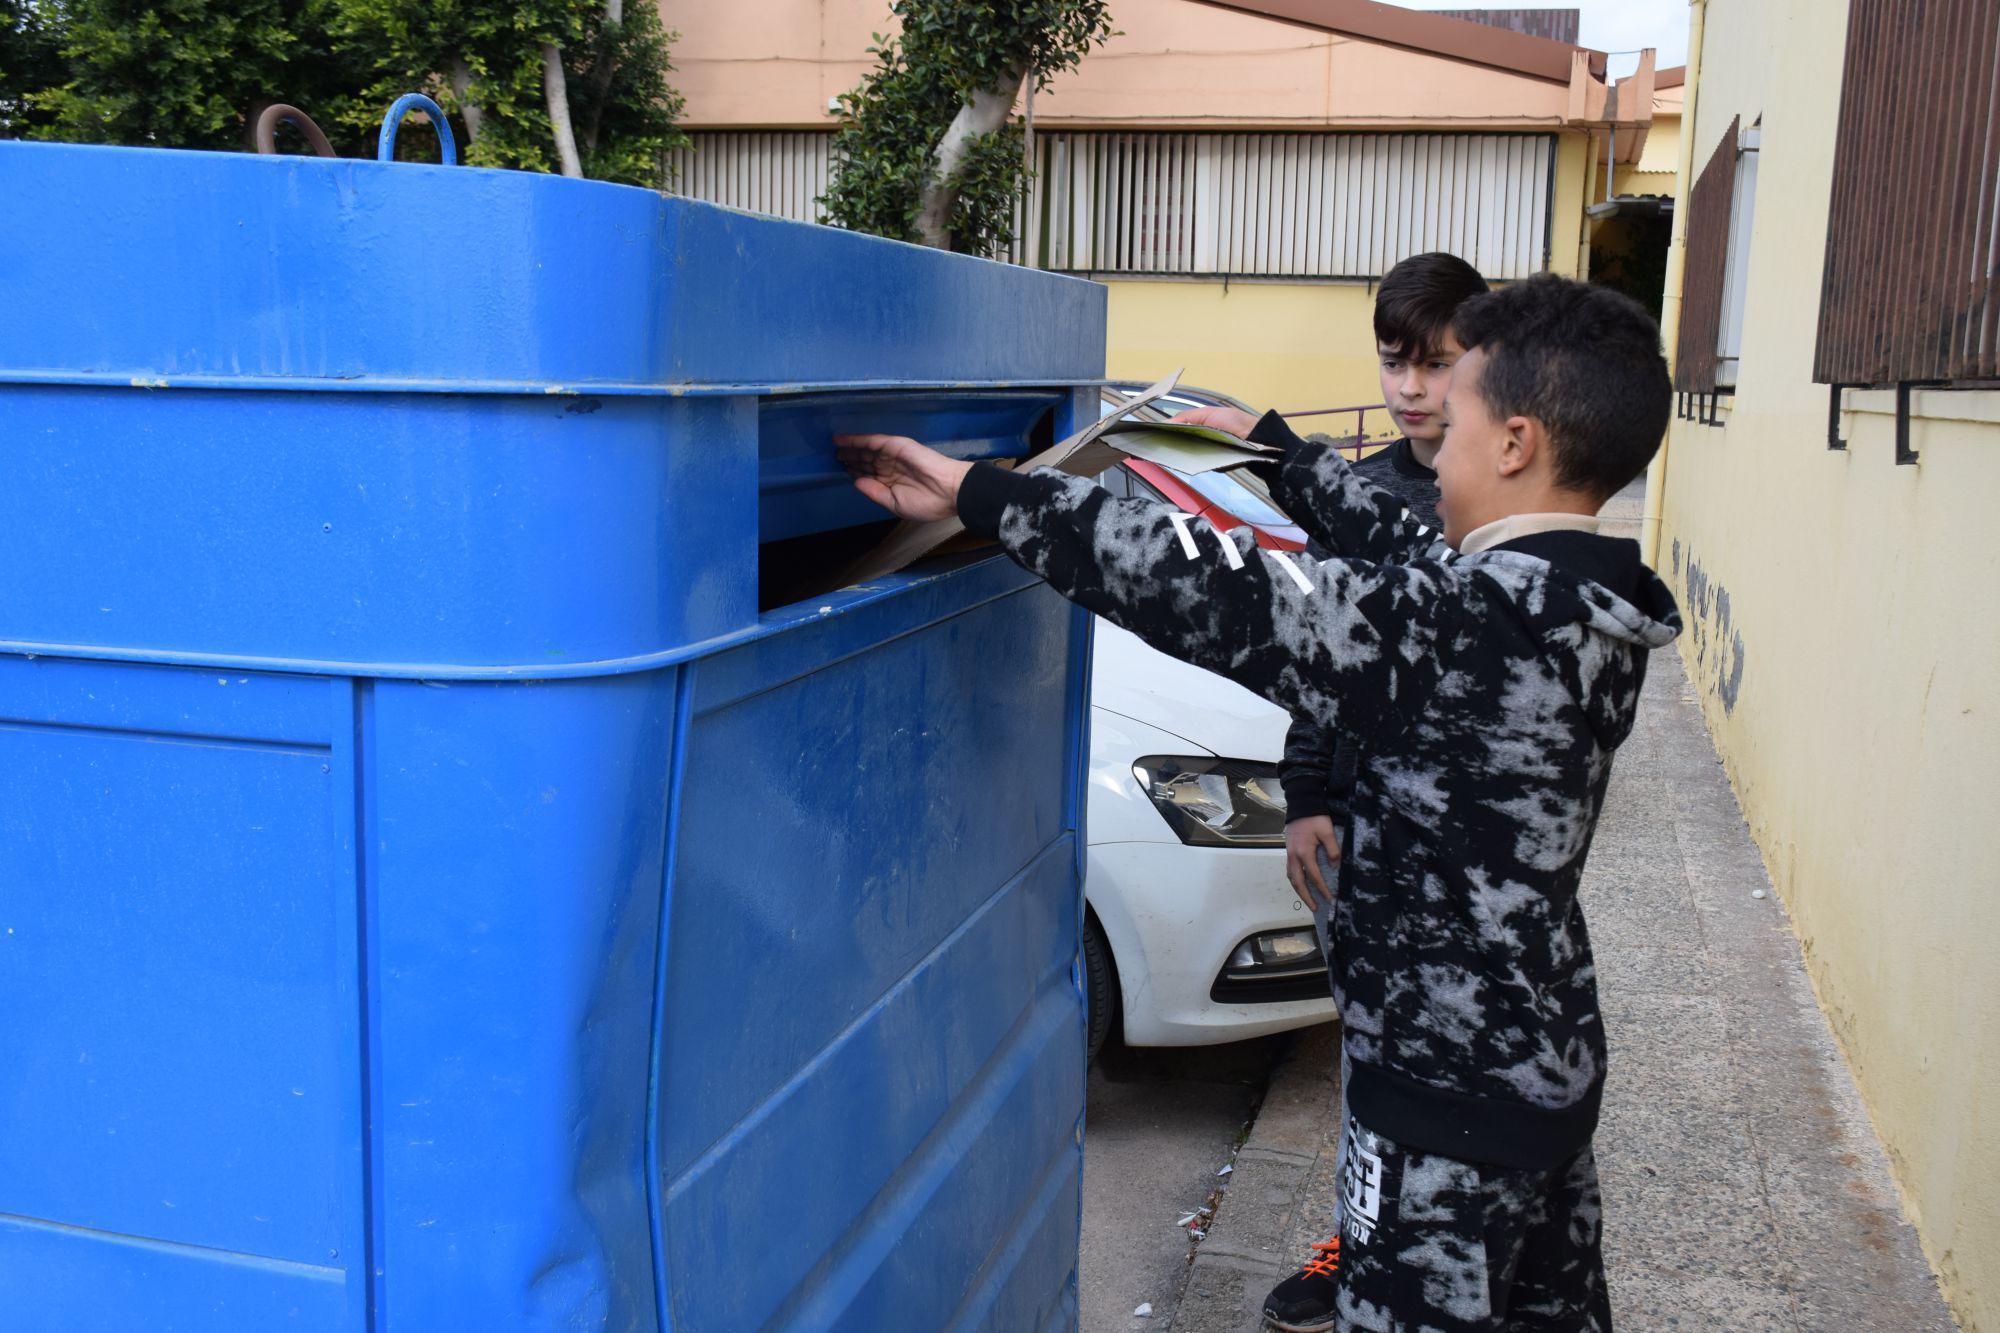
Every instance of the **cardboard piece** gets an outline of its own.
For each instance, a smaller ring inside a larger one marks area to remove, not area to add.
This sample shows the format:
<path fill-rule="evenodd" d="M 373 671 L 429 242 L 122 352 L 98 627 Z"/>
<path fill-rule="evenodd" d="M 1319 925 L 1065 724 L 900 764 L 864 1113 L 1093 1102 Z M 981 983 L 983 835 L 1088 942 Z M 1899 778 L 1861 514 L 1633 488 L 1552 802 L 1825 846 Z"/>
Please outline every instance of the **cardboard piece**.
<path fill-rule="evenodd" d="M 898 523 L 876 547 L 841 571 L 829 588 L 850 586 L 894 573 L 965 533 L 963 523 L 955 518 L 924 523 L 905 521 Z M 1117 423 L 1118 416 L 1105 415 L 1066 440 L 1014 466 L 1025 468 L 1044 466 L 1060 467 Z M 1125 411 L 1151 402 L 1171 391 L 1182 371 L 1177 369 L 1128 403 Z M 1077 472 L 1073 475 L 1095 476 L 1118 461 L 1115 454 L 1091 472 Z"/>
<path fill-rule="evenodd" d="M 1203 427 L 1164 423 L 1124 422 L 1102 437 L 1096 446 L 1125 456 L 1147 460 L 1189 475 L 1227 469 L 1258 461 L 1278 461 L 1283 453 L 1277 447 L 1240 440 L 1223 432 Z"/>
<path fill-rule="evenodd" d="M 1065 440 L 1018 463 L 999 465 L 1027 469 L 1046 467 L 1084 478 L 1094 478 L 1129 457 L 1143 458 L 1191 475 L 1277 458 L 1282 452 L 1271 446 L 1242 441 L 1223 432 L 1197 426 L 1124 420 L 1127 413 L 1171 392 L 1181 372 L 1177 370 L 1132 399 L 1116 415 L 1106 415 Z M 980 543 L 961 541 L 966 533 L 962 521 L 955 518 L 924 523 L 900 522 L 878 545 L 839 574 L 832 587 L 850 586 L 894 573 L 952 542 L 954 549 L 970 549 Z"/>

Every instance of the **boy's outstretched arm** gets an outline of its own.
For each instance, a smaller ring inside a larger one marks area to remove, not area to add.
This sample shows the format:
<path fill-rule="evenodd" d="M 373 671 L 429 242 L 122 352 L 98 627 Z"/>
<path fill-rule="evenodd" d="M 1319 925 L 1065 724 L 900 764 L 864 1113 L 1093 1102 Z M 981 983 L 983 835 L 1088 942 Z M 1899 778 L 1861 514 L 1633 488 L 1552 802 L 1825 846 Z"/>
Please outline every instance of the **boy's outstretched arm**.
<path fill-rule="evenodd" d="M 1333 442 L 1320 437 L 1300 438 L 1274 410 L 1260 419 L 1228 406 L 1186 410 L 1171 419 L 1177 423 L 1202 425 L 1286 451 L 1272 490 L 1282 509 L 1317 542 L 1338 555 L 1383 563 L 1420 558 L 1443 536 L 1412 519 L 1399 497 L 1354 473 Z M 1260 475 L 1271 475 L 1259 466 Z"/>
<path fill-rule="evenodd" d="M 1021 474 L 952 460 L 900 436 L 841 437 L 839 453 L 864 493 L 903 517 L 928 521 L 958 513 L 970 531 L 998 539 L 1016 561 L 1046 579 L 1058 592 L 1140 636 L 1154 647 L 1232 679 L 1293 712 L 1367 733 L 1389 729 L 1427 697 L 1440 673 L 1438 641 L 1450 609 L 1438 565 L 1386 566 L 1347 560 L 1318 561 L 1258 549 L 1246 534 L 1234 538 L 1170 506 L 1115 498 L 1093 483 L 1044 470 Z"/>
<path fill-rule="evenodd" d="M 1272 490 L 1280 507 L 1314 539 L 1342 557 L 1380 562 L 1399 562 L 1422 558 L 1443 536 L 1414 518 L 1399 497 L 1355 474 L 1333 443 L 1300 438 L 1276 412 L 1267 412 L 1244 438 L 1284 449 L 1284 461 Z"/>

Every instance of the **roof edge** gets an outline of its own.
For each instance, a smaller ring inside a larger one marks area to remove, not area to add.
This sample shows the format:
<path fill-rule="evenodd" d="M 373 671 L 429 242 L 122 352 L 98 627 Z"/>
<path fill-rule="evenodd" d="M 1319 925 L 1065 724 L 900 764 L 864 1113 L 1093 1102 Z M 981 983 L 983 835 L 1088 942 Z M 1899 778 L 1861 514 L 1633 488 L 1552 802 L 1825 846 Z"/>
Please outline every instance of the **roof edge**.
<path fill-rule="evenodd" d="M 1606 56 L 1602 52 L 1546 38 L 1532 36 L 1445 15 L 1406 9 L 1373 0 L 1194 0 L 1202 4 L 1398 46 L 1461 61 L 1502 69 L 1539 79 L 1568 84 L 1575 52 L 1586 51 L 1591 74 L 1601 80 L 1606 76 Z"/>

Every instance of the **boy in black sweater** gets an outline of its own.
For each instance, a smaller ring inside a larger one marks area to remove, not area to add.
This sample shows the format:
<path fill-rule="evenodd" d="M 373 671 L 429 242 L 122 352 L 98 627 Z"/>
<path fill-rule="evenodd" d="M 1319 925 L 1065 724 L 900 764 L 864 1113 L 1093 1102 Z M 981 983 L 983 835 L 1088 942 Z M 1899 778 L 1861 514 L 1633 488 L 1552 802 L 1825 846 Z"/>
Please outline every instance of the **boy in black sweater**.
<path fill-rule="evenodd" d="M 1372 319 L 1383 399 L 1404 437 L 1351 465 L 1351 473 L 1395 495 L 1418 524 L 1439 532 L 1436 457 L 1443 438 L 1443 402 L 1453 367 L 1464 352 L 1450 325 L 1460 304 L 1489 290 L 1484 278 L 1465 260 L 1446 252 L 1432 252 L 1406 258 L 1391 268 L 1379 286 Z M 1330 866 L 1340 859 L 1340 834 L 1357 754 L 1351 741 L 1344 747 L 1332 731 L 1310 717 L 1295 717 L 1286 737 L 1280 773 L 1287 804 L 1287 877 L 1303 902 L 1332 895 Z M 1205 408 L 1183 413 L 1174 420 L 1213 426 L 1243 437 L 1255 422 L 1230 408 Z"/>
<path fill-rule="evenodd" d="M 1649 651 L 1672 641 L 1681 624 L 1669 591 L 1641 562 L 1636 543 L 1597 533 L 1597 508 L 1645 468 L 1666 428 L 1671 393 L 1655 325 L 1633 301 L 1607 290 L 1544 276 L 1466 302 L 1453 325 L 1467 352 L 1453 373 L 1438 464 L 1444 544 L 1408 517 L 1400 500 L 1360 479 L 1332 448 L 1299 440 L 1272 414 L 1251 435 L 1286 450 L 1277 498 L 1337 558 L 1302 562 L 1239 535 L 1180 526 L 1177 512 L 1056 473 L 964 464 L 897 436 L 844 437 L 840 453 L 864 493 L 907 519 L 961 518 L 1063 594 L 1169 653 L 1227 676 L 1358 741 L 1350 829 L 1332 906 L 1333 967 L 1347 1066 L 1341 1241 L 1268 1312 L 1279 1327 L 1385 1330 L 1608 1330 L 1592 1140 L 1604 1078 L 1604 1037 L 1577 888 L 1617 747 L 1631 731 Z"/>
<path fill-rule="evenodd" d="M 1397 495 L 1421 523 L 1436 528 L 1438 490 L 1435 460 L 1443 438 L 1443 399 L 1454 365 L 1464 352 L 1451 328 L 1452 317 L 1462 303 L 1490 289 L 1476 268 L 1457 256 L 1441 251 L 1408 257 L 1391 268 L 1378 286 L 1372 319 L 1383 400 L 1403 438 L 1351 465 L 1354 473 Z"/>

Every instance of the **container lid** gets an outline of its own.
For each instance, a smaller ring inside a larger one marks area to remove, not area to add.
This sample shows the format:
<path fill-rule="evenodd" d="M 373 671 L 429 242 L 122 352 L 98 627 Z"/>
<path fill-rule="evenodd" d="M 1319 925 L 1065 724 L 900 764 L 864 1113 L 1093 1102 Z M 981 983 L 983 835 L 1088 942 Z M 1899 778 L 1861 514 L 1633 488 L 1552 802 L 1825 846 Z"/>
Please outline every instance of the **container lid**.
<path fill-rule="evenodd" d="M 0 141 L 0 185 L 8 201 L 11 241 L 0 249 L 0 305 L 36 311 L 36 318 L 0 321 L 0 380 L 451 392 L 692 392 L 844 385 L 1062 383 L 1102 376 L 1105 288 L 1095 283 L 667 196 L 650 190 L 515 171 L 289 157 Z"/>

